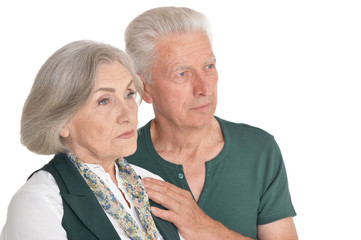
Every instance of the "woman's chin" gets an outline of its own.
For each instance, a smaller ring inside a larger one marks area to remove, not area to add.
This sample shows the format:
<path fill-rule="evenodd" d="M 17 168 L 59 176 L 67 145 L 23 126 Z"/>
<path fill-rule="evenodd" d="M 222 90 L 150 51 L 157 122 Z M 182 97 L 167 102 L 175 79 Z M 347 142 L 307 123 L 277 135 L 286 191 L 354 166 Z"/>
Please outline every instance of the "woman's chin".
<path fill-rule="evenodd" d="M 123 157 L 125 158 L 135 153 L 137 149 L 137 148 L 136 144 L 135 146 L 130 146 L 126 149 L 124 151 L 120 151 L 118 155 L 118 157 Z"/>

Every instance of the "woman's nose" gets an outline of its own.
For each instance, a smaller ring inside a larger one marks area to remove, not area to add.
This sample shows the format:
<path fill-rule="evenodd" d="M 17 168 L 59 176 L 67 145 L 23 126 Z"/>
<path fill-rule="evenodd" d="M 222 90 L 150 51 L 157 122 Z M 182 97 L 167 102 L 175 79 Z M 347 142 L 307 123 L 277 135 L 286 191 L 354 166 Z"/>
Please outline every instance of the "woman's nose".
<path fill-rule="evenodd" d="M 128 123 L 137 119 L 137 105 L 134 99 L 134 103 L 129 100 L 123 100 L 119 105 L 117 111 L 118 114 L 117 121 L 120 124 L 124 123 Z"/>

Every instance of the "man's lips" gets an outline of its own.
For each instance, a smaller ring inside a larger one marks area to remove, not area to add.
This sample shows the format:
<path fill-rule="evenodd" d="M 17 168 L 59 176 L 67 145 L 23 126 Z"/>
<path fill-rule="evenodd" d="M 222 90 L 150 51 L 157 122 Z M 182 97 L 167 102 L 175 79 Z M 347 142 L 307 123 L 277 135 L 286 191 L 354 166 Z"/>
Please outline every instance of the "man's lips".
<path fill-rule="evenodd" d="M 200 111 L 206 111 L 210 109 L 211 105 L 211 103 L 207 103 L 207 104 L 200 105 L 195 107 L 192 107 L 191 110 Z"/>
<path fill-rule="evenodd" d="M 128 139 L 133 137 L 134 135 L 134 130 L 130 130 L 130 131 L 123 132 L 122 134 L 117 137 L 117 138 L 122 139 Z"/>

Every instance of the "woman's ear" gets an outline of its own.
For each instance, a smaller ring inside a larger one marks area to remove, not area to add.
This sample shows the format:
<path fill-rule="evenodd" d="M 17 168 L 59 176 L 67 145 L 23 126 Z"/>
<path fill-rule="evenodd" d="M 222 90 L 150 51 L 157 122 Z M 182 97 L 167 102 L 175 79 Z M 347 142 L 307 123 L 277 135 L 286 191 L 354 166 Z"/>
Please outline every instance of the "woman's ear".
<path fill-rule="evenodd" d="M 140 75 L 139 76 L 141 79 L 143 84 L 143 88 L 144 92 L 143 97 L 144 101 L 148 103 L 152 103 L 152 100 L 150 88 L 150 84 Z"/>
<path fill-rule="evenodd" d="M 64 125 L 60 132 L 60 136 L 64 138 L 67 138 L 70 134 L 70 132 L 66 124 L 65 127 Z"/>

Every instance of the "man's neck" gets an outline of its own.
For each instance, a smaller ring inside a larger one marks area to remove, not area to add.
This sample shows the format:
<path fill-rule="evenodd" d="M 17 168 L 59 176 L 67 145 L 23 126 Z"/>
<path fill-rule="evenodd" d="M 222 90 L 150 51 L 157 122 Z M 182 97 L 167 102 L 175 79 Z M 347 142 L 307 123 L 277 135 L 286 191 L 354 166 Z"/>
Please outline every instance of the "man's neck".
<path fill-rule="evenodd" d="M 224 138 L 218 121 L 214 118 L 207 124 L 201 127 L 181 127 L 181 128 L 155 118 L 151 123 L 151 135 L 154 146 L 158 153 L 167 160 L 174 163 L 179 164 L 183 163 L 181 155 L 190 159 L 199 155 L 203 155 L 211 149 L 221 143 L 223 146 Z M 173 156 L 181 156 L 178 158 L 164 156 Z"/>

